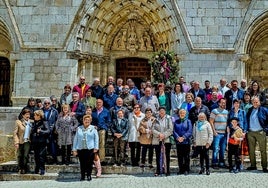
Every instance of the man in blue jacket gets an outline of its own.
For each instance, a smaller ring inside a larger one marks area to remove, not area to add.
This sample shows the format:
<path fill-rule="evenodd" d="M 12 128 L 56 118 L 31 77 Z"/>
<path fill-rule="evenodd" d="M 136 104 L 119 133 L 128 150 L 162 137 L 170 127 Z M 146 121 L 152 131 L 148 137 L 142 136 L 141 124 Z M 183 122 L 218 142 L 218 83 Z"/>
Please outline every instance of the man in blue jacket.
<path fill-rule="evenodd" d="M 101 99 L 97 99 L 96 103 L 96 107 L 92 112 L 92 123 L 98 131 L 99 137 L 99 155 L 102 166 L 105 165 L 105 146 L 108 130 L 110 127 L 111 121 L 110 112 L 104 107 L 103 106 L 103 100 Z"/>
<path fill-rule="evenodd" d="M 249 110 L 247 114 L 248 129 L 247 140 L 248 138 L 249 152 L 249 156 L 251 164 L 252 165 L 246 169 L 249 170 L 257 170 L 256 163 L 256 158 L 255 154 L 256 142 L 258 142 L 259 147 L 261 155 L 261 162 L 262 168 L 264 173 L 268 173 L 267 166 L 267 151 L 266 153 L 267 144 L 266 133 L 268 129 L 268 112 L 267 108 L 261 106 L 261 105 L 260 101 L 258 97 L 253 97 L 252 99 L 252 103 L 253 105 Z"/>

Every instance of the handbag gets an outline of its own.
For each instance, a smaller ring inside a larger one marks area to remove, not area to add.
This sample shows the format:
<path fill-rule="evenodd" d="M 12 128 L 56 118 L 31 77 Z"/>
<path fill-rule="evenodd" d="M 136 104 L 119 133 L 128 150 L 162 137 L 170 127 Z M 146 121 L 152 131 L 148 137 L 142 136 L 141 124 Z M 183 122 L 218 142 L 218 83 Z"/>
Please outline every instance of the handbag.
<path fill-rule="evenodd" d="M 169 140 L 172 145 L 175 145 L 176 144 L 175 139 L 173 135 L 170 135 Z"/>

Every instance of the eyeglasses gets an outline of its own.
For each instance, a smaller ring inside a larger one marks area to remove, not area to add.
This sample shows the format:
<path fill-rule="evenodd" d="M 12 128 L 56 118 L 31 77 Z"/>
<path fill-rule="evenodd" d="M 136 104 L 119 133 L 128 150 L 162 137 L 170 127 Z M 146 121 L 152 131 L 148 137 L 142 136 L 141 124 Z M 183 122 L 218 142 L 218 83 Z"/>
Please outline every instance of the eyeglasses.
<path fill-rule="evenodd" d="M 44 103 L 46 105 L 51 103 Z"/>
<path fill-rule="evenodd" d="M 84 79 L 79 79 L 82 80 L 86 80 Z"/>
<path fill-rule="evenodd" d="M 134 109 L 139 109 L 141 107 L 134 107 Z"/>

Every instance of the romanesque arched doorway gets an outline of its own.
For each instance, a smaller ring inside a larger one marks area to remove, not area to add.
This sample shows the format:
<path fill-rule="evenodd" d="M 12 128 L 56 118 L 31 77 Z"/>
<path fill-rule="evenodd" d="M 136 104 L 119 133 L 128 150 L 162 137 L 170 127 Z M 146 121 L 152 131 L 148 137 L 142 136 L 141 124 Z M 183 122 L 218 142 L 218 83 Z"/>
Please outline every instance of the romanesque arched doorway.
<path fill-rule="evenodd" d="M 116 62 L 116 76 L 117 78 L 121 78 L 125 81 L 123 82 L 126 83 L 126 80 L 130 78 L 131 79 L 134 81 L 137 87 L 140 87 L 140 83 L 147 80 L 150 80 L 151 74 L 151 68 L 149 64 L 147 59 L 139 58 L 123 58 L 121 59 L 117 59 Z"/>
<path fill-rule="evenodd" d="M 0 106 L 9 106 L 10 104 L 10 98 L 9 100 L 10 94 L 10 63 L 8 59 L 3 57 L 0 57 Z"/>
<path fill-rule="evenodd" d="M 263 15 L 256 19 L 249 30 L 248 38 L 246 42 L 246 52 L 249 56 L 250 57 L 246 63 L 246 71 L 247 79 L 250 80 L 255 80 L 259 82 L 263 89 L 268 88 L 268 50 L 267 52 L 268 46 L 268 12 L 263 14 Z"/>

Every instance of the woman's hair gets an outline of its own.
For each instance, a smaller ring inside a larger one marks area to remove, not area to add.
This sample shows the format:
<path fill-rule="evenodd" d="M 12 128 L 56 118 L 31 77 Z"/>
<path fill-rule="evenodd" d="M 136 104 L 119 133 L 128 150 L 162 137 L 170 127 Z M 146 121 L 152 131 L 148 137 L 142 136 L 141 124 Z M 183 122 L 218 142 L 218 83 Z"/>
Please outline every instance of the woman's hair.
<path fill-rule="evenodd" d="M 28 108 L 26 108 L 22 110 L 21 115 L 24 115 L 28 113 L 32 113 L 31 112 Z"/>
<path fill-rule="evenodd" d="M 186 99 L 188 95 L 190 95 L 193 101 L 194 99 L 194 95 L 192 93 L 188 92 L 187 94 L 186 92 L 185 99 Z"/>
<path fill-rule="evenodd" d="M 67 104 L 62 104 L 61 108 L 62 108 L 63 111 L 63 108 L 68 107 L 69 111 L 70 110 L 70 106 Z"/>
<path fill-rule="evenodd" d="M 200 112 L 198 115 L 198 119 L 200 116 L 204 116 L 206 121 L 207 119 L 207 117 L 205 113 L 204 112 Z"/>
<path fill-rule="evenodd" d="M 83 117 L 83 121 L 87 118 L 91 119 L 89 120 L 91 121 L 92 120 L 92 116 L 90 115 L 84 115 Z"/>
<path fill-rule="evenodd" d="M 146 108 L 145 111 L 145 113 L 149 111 L 152 112 L 152 109 L 150 108 Z"/>
<path fill-rule="evenodd" d="M 44 112 L 41 110 L 37 110 L 33 112 L 35 113 L 34 114 L 41 117 L 42 120 L 44 117 Z"/>
<path fill-rule="evenodd" d="M 175 93 L 176 91 L 176 86 L 179 85 L 180 87 L 181 92 L 184 93 L 184 90 L 182 84 L 178 82 L 177 84 L 176 82 L 173 89 Z"/>
<path fill-rule="evenodd" d="M 64 86 L 64 89 L 68 89 L 72 90 L 71 86 L 68 84 Z"/>

